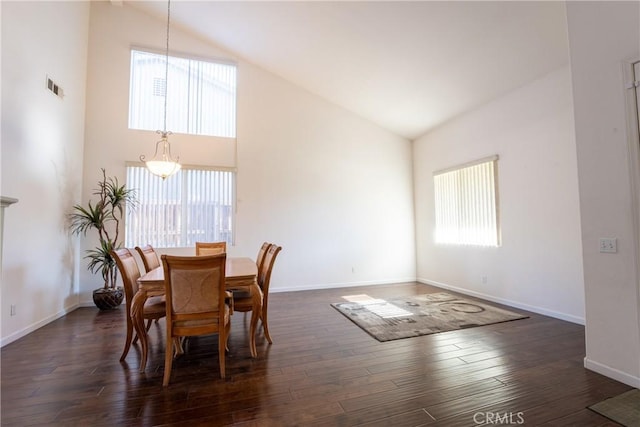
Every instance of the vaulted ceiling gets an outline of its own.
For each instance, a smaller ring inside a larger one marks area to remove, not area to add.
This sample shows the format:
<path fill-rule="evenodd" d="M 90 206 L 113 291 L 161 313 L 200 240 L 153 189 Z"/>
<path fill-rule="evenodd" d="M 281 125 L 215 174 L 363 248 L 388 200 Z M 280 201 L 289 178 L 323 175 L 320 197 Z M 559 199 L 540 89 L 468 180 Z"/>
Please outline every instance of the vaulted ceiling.
<path fill-rule="evenodd" d="M 449 119 L 475 108 L 569 63 L 565 3 L 553 1 L 515 2 L 410 1 L 333 2 L 315 1 L 256 2 L 238 1 L 215 2 L 205 1 L 172 1 L 171 6 L 171 25 L 193 33 L 277 75 L 359 115 L 398 135 L 413 140 Z M 166 22 L 167 2 L 136 2 L 125 2 Z"/>

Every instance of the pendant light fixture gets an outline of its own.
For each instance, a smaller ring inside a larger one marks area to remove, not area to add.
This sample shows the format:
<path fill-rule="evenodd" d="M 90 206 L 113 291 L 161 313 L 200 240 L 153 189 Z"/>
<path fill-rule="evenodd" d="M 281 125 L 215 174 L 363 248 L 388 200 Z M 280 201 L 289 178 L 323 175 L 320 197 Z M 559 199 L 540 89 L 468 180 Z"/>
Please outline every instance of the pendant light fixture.
<path fill-rule="evenodd" d="M 161 139 L 156 142 L 155 152 L 153 158 L 147 161 L 144 155 L 140 155 L 140 160 L 145 163 L 148 170 L 153 174 L 161 177 L 163 180 L 177 172 L 181 169 L 178 156 L 174 161 L 171 155 L 171 149 L 168 137 L 172 133 L 166 130 L 167 126 L 167 92 L 169 61 L 169 38 L 170 16 L 170 0 L 168 0 L 167 23 L 165 59 L 165 73 L 164 96 L 164 111 L 163 130 L 155 131 L 161 135 Z M 158 153 L 161 149 L 161 154 Z"/>

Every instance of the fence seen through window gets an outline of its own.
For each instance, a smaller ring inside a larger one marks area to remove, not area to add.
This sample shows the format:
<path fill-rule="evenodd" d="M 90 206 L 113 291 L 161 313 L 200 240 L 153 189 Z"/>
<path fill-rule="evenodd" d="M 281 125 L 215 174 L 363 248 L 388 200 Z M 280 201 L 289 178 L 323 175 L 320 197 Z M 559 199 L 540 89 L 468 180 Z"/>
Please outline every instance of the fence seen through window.
<path fill-rule="evenodd" d="M 185 166 L 178 172 L 165 180 L 151 174 L 144 166 L 127 165 L 127 187 L 135 189 L 138 201 L 137 207 L 128 206 L 125 224 L 125 247 L 131 247 L 149 244 L 160 248 L 195 246 L 195 241 L 226 241 L 229 245 L 233 244 L 234 235 L 235 187 L 235 172 L 231 170 L 199 169 Z"/>

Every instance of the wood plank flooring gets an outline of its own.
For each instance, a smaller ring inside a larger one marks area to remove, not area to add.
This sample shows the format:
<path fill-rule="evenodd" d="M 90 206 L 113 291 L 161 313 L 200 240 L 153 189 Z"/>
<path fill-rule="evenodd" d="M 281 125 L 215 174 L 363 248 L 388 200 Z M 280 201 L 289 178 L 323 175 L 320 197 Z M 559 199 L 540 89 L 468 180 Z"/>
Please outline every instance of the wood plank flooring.
<path fill-rule="evenodd" d="M 164 321 L 152 325 L 150 357 L 145 374 L 139 374 L 140 345 L 133 346 L 124 364 L 118 361 L 125 338 L 124 305 L 115 311 L 101 312 L 93 308 L 81 308 L 1 349 L 1 426 L 153 426 L 157 425 L 198 426 L 234 425 L 245 426 L 459 426 L 490 425 L 489 421 L 511 415 L 512 424 L 560 426 L 613 426 L 618 425 L 585 408 L 592 404 L 632 388 L 584 369 L 584 327 L 529 312 L 529 319 L 381 343 L 375 340 L 330 306 L 344 295 L 363 294 L 381 298 L 435 292 L 441 289 L 415 283 L 271 294 L 270 299 L 270 330 L 275 344 L 269 346 L 260 332 L 257 341 L 259 357 L 251 360 L 246 336 L 250 315 L 233 314 L 225 381 L 219 378 L 217 355 L 217 336 L 191 338 L 185 355 L 175 361 L 170 386 L 165 389 L 161 386 L 164 360 Z"/>

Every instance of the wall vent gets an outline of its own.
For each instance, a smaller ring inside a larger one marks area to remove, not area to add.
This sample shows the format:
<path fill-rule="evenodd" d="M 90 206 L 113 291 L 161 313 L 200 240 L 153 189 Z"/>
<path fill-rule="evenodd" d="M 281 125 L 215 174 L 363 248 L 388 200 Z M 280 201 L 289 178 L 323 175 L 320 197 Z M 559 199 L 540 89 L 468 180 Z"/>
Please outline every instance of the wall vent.
<path fill-rule="evenodd" d="M 53 80 L 47 76 L 46 83 L 46 85 L 47 89 L 57 96 L 61 98 L 63 98 L 64 94 L 63 89 L 56 83 Z"/>

